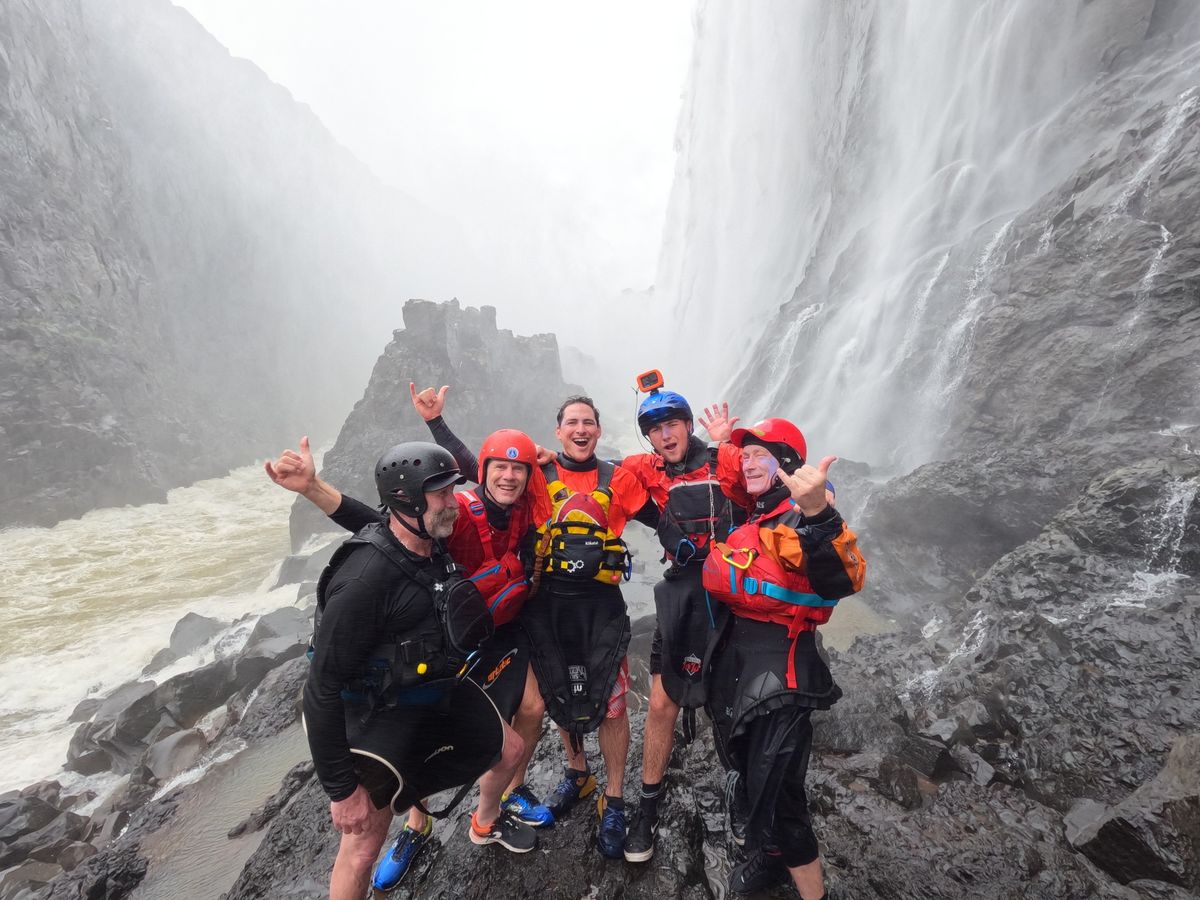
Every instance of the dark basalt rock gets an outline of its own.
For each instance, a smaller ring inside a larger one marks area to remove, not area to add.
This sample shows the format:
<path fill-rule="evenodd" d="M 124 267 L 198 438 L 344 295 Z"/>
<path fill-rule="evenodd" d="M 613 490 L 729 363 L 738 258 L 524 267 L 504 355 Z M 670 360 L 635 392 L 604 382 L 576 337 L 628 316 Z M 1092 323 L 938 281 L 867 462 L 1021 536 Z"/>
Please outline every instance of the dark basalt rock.
<path fill-rule="evenodd" d="M 1162 773 L 1110 810 L 1105 810 L 1092 822 L 1084 825 L 1070 841 L 1101 868 L 1123 883 L 1149 879 L 1171 883 L 1200 894 L 1200 735 L 1191 735 L 1176 741 Z"/>
<path fill-rule="evenodd" d="M 536 442 L 552 446 L 556 410 L 563 399 L 582 390 L 563 381 L 556 337 L 552 335 L 514 336 L 511 331 L 496 328 L 496 311 L 493 307 L 463 308 L 455 300 L 444 304 L 411 299 L 403 306 L 404 330 L 398 330 L 376 363 L 365 392 L 345 422 L 335 444 L 324 457 L 321 477 L 368 504 L 377 500 L 372 468 L 383 451 L 403 440 L 431 440 L 429 430 L 410 405 L 409 384 L 414 381 L 419 387 L 450 385 L 445 419 L 473 452 L 488 433 L 505 426 L 527 429 Z M 306 501 L 298 498 L 291 515 L 292 551 L 298 551 L 307 537 L 316 532 L 334 530 L 327 518 Z"/>

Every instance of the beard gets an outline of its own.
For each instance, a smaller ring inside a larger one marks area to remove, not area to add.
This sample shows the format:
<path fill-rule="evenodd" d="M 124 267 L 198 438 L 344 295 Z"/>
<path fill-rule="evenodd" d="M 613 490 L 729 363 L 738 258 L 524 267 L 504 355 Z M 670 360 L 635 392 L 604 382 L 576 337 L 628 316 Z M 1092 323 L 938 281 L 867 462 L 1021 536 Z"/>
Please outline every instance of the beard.
<path fill-rule="evenodd" d="M 447 539 L 451 534 L 458 515 L 458 507 L 454 506 L 426 516 L 425 523 L 426 530 L 433 539 Z"/>

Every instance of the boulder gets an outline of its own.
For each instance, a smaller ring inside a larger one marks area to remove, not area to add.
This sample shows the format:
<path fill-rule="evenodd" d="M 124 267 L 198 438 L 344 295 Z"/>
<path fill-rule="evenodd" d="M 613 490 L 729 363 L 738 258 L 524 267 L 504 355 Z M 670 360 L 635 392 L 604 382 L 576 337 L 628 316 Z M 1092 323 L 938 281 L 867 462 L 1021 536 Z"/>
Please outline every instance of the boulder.
<path fill-rule="evenodd" d="M 313 623 L 311 613 L 291 605 L 260 616 L 246 641 L 248 647 L 268 639 L 284 637 L 290 638 L 294 641 L 307 640 L 312 632 Z"/>
<path fill-rule="evenodd" d="M 26 897 L 37 896 L 34 894 L 63 870 L 56 864 L 34 860 L 26 860 L 0 873 L 0 900 L 17 900 L 24 891 Z"/>
<path fill-rule="evenodd" d="M 8 844 L 23 836 L 43 828 L 59 816 L 61 811 L 43 799 L 35 796 L 19 797 L 0 801 L 0 844 Z"/>
<path fill-rule="evenodd" d="M 199 759 L 208 745 L 203 733 L 195 728 L 175 733 L 153 744 L 146 752 L 144 760 L 145 764 L 159 781 L 166 781 L 193 766 Z"/>
<path fill-rule="evenodd" d="M 97 848 L 90 843 L 80 842 L 73 842 L 62 849 L 56 861 L 59 866 L 65 871 L 72 871 L 81 863 L 97 853 Z"/>
<path fill-rule="evenodd" d="M 55 862 L 58 856 L 67 845 L 85 837 L 89 819 L 70 812 L 62 812 L 40 827 L 3 842 L 0 846 L 0 868 L 11 865 L 26 859 L 35 859 L 46 862 Z"/>
<path fill-rule="evenodd" d="M 1171 883 L 1200 894 L 1200 733 L 1180 738 L 1175 744 L 1161 773 L 1116 806 L 1098 813 L 1092 808 L 1093 818 L 1071 835 L 1071 843 L 1121 883 L 1147 879 Z"/>

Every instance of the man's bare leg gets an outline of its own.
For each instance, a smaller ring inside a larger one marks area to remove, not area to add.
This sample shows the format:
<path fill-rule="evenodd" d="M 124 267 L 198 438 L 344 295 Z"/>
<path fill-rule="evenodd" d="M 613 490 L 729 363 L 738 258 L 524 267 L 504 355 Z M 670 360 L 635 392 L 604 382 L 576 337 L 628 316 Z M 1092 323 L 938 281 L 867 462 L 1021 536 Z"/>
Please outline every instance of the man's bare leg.
<path fill-rule="evenodd" d="M 372 810 L 363 833 L 357 834 L 343 834 L 333 869 L 330 887 L 330 900 L 362 900 L 369 886 L 372 868 L 384 844 L 392 819 L 390 806 L 380 810 Z"/>
<path fill-rule="evenodd" d="M 586 771 L 588 767 L 586 754 L 583 748 L 582 741 L 580 743 L 580 749 L 577 751 L 572 748 L 570 737 L 567 731 L 560 727 L 559 730 L 560 739 L 563 745 L 569 768 L 579 771 Z M 603 724 L 600 729 L 603 730 Z"/>
<path fill-rule="evenodd" d="M 525 749 L 523 740 L 508 724 L 504 722 L 504 743 L 500 760 L 479 779 L 480 795 L 478 808 L 475 815 L 475 821 L 482 827 L 495 822 L 500 814 L 499 800 L 504 790 L 524 755 Z"/>
<path fill-rule="evenodd" d="M 661 675 L 653 675 L 648 712 L 645 722 L 642 767 L 642 779 L 645 784 L 658 784 L 663 780 L 673 746 L 674 728 L 681 708 L 672 701 L 663 687 Z"/>
<path fill-rule="evenodd" d="M 545 706 L 531 665 L 527 671 L 527 676 L 525 688 L 521 703 L 513 721 L 513 728 L 524 742 L 525 748 L 516 770 L 505 792 L 510 792 L 525 783 L 529 763 L 541 736 Z"/>
<path fill-rule="evenodd" d="M 821 861 L 819 857 L 812 862 L 803 866 L 789 868 L 789 872 L 802 900 L 820 900 L 825 894 L 824 881 Z"/>
<path fill-rule="evenodd" d="M 598 729 L 598 737 L 601 754 L 605 762 L 607 782 L 605 792 L 608 797 L 622 797 L 625 767 L 627 759 L 630 739 L 629 721 L 627 712 L 623 711 L 618 717 L 604 719 Z"/>

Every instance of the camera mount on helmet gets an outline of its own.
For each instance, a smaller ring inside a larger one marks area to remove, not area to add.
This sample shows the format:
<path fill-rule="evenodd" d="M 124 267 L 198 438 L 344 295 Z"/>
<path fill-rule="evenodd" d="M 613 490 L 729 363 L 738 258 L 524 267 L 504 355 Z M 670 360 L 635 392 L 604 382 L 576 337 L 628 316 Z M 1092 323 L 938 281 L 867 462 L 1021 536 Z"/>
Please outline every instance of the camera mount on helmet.
<path fill-rule="evenodd" d="M 649 394 L 639 404 L 637 415 L 637 423 L 642 435 L 646 435 L 653 426 L 670 420 L 676 419 L 690 423 L 695 421 L 690 405 L 683 396 L 673 391 L 664 390 L 665 381 L 660 370 L 653 369 L 637 376 L 637 386 L 639 391 Z"/>

